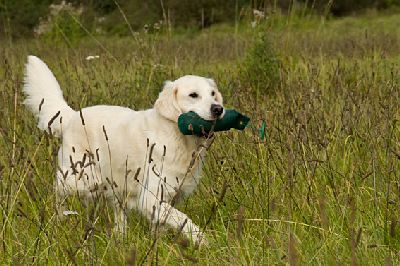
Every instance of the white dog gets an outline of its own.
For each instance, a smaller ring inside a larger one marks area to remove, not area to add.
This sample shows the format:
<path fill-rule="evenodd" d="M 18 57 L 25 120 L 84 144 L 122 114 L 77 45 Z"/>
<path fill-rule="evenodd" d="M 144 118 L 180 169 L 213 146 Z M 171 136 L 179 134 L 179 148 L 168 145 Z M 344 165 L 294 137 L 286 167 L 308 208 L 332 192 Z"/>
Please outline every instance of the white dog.
<path fill-rule="evenodd" d="M 215 82 L 211 79 L 195 76 L 184 76 L 172 82 L 168 80 L 151 110 L 136 111 L 123 107 L 102 105 L 85 108 L 79 111 L 73 110 L 64 99 L 58 82 L 45 63 L 35 56 L 28 56 L 23 90 L 27 97 L 24 103 L 38 118 L 38 127 L 62 138 L 62 144 L 58 152 L 59 170 L 56 175 L 56 189 L 61 199 L 65 199 L 68 195 L 76 194 L 95 201 L 100 194 L 114 203 L 115 221 L 117 230 L 124 230 L 126 225 L 126 211 L 136 208 L 153 223 L 166 224 L 180 230 L 190 238 L 197 242 L 201 240 L 203 233 L 186 215 L 173 207 L 178 195 L 189 195 L 194 190 L 200 179 L 205 138 L 194 136 L 184 136 L 178 129 L 177 122 L 179 115 L 193 110 L 205 120 L 214 120 L 224 115 L 223 100 Z"/>

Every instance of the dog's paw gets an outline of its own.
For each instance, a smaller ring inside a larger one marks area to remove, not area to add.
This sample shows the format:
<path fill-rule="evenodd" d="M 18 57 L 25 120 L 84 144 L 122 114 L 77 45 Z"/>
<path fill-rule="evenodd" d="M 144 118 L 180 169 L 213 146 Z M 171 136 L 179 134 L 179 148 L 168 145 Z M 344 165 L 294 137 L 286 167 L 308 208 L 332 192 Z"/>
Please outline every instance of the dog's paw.
<path fill-rule="evenodd" d="M 127 235 L 126 234 L 128 229 L 126 224 L 116 223 L 115 223 L 112 231 L 114 235 L 121 236 Z"/>
<path fill-rule="evenodd" d="M 196 242 L 196 246 L 199 247 L 209 247 L 210 244 L 207 238 L 203 233 L 202 236 L 198 238 L 198 240 Z"/>
<path fill-rule="evenodd" d="M 209 242 L 205 234 L 205 233 L 201 232 L 195 233 L 197 234 L 192 234 L 192 239 L 196 247 L 207 247 L 209 246 Z"/>

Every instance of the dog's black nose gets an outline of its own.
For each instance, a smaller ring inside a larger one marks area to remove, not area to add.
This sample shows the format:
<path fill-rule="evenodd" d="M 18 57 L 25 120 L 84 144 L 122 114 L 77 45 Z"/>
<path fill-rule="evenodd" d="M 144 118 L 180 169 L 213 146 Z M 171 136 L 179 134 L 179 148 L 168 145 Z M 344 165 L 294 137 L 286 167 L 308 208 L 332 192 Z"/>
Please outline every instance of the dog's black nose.
<path fill-rule="evenodd" d="M 215 117 L 219 117 L 223 112 L 223 107 L 220 105 L 216 104 L 212 104 L 211 107 L 211 114 Z"/>

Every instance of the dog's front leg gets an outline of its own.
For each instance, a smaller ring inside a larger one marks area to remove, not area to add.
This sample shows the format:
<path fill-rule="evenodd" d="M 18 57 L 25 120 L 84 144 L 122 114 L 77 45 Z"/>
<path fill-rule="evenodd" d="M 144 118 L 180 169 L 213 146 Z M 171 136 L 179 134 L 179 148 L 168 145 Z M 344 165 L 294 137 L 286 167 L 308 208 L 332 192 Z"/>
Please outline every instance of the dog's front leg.
<path fill-rule="evenodd" d="M 116 198 L 112 201 L 114 201 L 114 231 L 119 234 L 125 234 L 127 230 L 127 219 L 126 208 L 123 207 L 120 201 Z"/>
<path fill-rule="evenodd" d="M 149 191 L 143 191 L 138 204 L 138 208 L 153 224 L 166 225 L 170 226 L 186 235 L 188 238 L 193 240 L 196 244 L 205 243 L 206 241 L 203 233 L 201 232 L 199 227 L 185 214 L 175 208 L 168 203 L 164 201 L 160 201 L 154 194 Z"/>

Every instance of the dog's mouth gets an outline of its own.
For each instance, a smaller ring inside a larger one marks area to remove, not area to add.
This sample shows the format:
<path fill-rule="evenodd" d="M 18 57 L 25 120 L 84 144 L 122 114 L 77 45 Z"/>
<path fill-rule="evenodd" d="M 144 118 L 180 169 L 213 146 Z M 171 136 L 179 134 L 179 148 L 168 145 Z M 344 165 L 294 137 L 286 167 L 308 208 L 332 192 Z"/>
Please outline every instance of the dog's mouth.
<path fill-rule="evenodd" d="M 225 111 L 220 115 L 214 115 L 211 113 L 210 113 L 206 115 L 199 113 L 193 110 L 188 111 L 190 112 L 194 112 L 195 113 L 201 118 L 207 121 L 213 121 L 213 122 L 219 119 L 222 119 L 225 113 Z"/>

